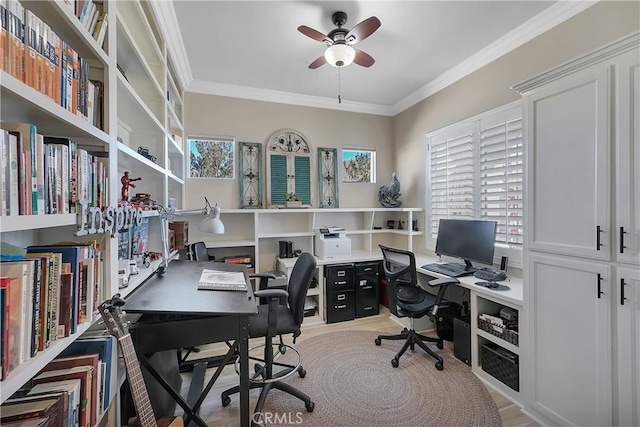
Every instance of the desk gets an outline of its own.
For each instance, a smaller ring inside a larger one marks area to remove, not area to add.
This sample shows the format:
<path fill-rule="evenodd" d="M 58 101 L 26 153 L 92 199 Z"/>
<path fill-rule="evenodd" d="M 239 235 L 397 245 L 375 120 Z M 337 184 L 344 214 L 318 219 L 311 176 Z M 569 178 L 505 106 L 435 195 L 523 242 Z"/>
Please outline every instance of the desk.
<path fill-rule="evenodd" d="M 140 361 L 185 411 L 188 415 L 186 421 L 192 418 L 197 423 L 203 427 L 208 425 L 195 414 L 228 360 L 230 360 L 237 349 L 240 359 L 240 418 L 242 426 L 249 426 L 249 414 L 248 343 L 249 336 L 248 317 L 257 313 L 257 306 L 254 300 L 252 288 L 249 284 L 247 292 L 229 291 L 203 291 L 196 289 L 203 268 L 213 268 L 226 271 L 244 271 L 246 283 L 250 284 L 246 268 L 241 265 L 205 262 L 181 261 L 177 260 L 170 263 L 163 274 L 157 274 L 127 298 L 124 308 L 127 312 L 144 314 L 131 330 L 131 334 L 137 354 L 142 355 L 167 350 L 183 348 L 221 341 L 236 340 L 222 363 L 192 408 L 164 381 L 143 356 Z"/>

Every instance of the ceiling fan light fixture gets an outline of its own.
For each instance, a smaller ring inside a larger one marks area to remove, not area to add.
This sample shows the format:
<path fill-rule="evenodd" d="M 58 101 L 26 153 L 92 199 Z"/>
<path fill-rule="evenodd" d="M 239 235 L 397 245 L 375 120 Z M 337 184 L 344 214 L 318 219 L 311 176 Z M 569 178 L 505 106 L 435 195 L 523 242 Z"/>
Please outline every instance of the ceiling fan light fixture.
<path fill-rule="evenodd" d="M 349 45 L 345 44 L 333 44 L 326 49 L 325 54 L 325 58 L 330 65 L 337 68 L 341 68 L 350 65 L 354 61 L 356 53 L 354 48 Z"/>

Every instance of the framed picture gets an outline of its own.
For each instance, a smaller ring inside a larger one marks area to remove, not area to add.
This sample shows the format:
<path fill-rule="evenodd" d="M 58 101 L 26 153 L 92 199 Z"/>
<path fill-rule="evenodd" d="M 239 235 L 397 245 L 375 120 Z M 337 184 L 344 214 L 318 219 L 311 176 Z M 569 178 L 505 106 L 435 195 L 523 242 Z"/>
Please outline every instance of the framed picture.
<path fill-rule="evenodd" d="M 342 183 L 376 183 L 376 154 L 375 150 L 367 149 L 344 148 L 342 151 Z"/>
<path fill-rule="evenodd" d="M 235 139 L 213 138 L 190 138 L 188 139 L 189 145 L 189 176 L 192 178 L 208 178 L 231 179 L 235 177 Z"/>

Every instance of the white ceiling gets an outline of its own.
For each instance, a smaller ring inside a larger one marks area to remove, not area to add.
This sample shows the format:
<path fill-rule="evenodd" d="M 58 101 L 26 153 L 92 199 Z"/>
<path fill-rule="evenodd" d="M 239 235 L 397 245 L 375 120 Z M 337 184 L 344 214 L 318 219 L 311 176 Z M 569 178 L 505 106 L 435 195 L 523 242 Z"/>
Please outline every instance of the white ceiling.
<path fill-rule="evenodd" d="M 180 36 L 188 61 L 188 89 L 193 91 L 266 100 L 288 99 L 293 103 L 343 108 L 350 104 L 353 110 L 394 114 L 424 98 L 439 85 L 445 85 L 513 48 L 577 12 L 567 13 L 568 6 L 548 1 L 226 1 L 173 0 L 173 7 L 180 34 L 174 33 L 179 42 Z M 298 32 L 297 26 L 306 25 L 325 34 L 335 28 L 331 21 L 331 14 L 339 9 L 349 14 L 345 28 L 349 29 L 370 16 L 377 16 L 382 24 L 378 30 L 354 47 L 370 54 L 377 62 L 367 69 L 354 64 L 339 70 L 326 64 L 315 70 L 308 69 L 308 65 L 325 51 L 325 45 Z M 343 105 L 338 107 L 339 81 Z M 556 19 L 558 9 L 563 16 Z"/>

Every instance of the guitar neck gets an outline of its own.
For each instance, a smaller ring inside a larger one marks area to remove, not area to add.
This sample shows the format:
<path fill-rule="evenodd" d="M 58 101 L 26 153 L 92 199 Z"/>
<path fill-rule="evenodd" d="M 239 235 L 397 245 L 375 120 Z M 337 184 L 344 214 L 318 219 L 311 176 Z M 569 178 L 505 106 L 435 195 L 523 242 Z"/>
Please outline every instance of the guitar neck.
<path fill-rule="evenodd" d="M 124 358 L 127 375 L 131 390 L 131 392 L 139 422 L 142 427 L 158 427 L 149 398 L 138 360 L 136 354 L 130 334 L 127 334 L 118 339 Z"/>

